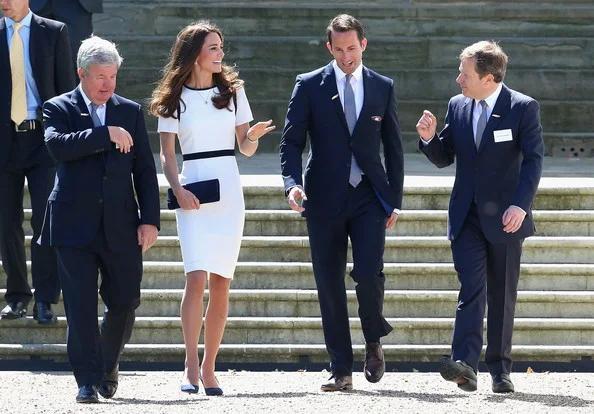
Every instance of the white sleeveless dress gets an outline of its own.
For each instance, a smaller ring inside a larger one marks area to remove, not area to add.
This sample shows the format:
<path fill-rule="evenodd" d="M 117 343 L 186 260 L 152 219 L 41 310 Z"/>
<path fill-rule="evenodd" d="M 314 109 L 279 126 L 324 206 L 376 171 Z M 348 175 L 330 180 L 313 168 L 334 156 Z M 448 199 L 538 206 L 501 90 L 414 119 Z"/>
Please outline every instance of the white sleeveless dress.
<path fill-rule="evenodd" d="M 218 178 L 220 185 L 220 201 L 201 205 L 199 210 L 176 209 L 177 230 L 180 243 L 185 273 L 201 270 L 218 274 L 226 278 L 233 278 L 240 248 L 245 216 L 245 208 L 238 167 L 234 156 L 219 157 L 184 161 L 179 180 L 182 185 L 193 182 Z M 181 96 L 185 106 L 181 104 L 181 119 L 158 117 L 158 132 L 168 132 L 177 134 L 183 154 L 232 149 L 236 146 L 235 127 L 253 120 L 251 109 L 243 87 L 237 91 L 237 113 L 232 99 L 230 105 L 231 111 L 225 109 L 216 109 L 211 100 L 213 93 L 219 92 L 217 87 L 197 90 L 184 87 Z"/>

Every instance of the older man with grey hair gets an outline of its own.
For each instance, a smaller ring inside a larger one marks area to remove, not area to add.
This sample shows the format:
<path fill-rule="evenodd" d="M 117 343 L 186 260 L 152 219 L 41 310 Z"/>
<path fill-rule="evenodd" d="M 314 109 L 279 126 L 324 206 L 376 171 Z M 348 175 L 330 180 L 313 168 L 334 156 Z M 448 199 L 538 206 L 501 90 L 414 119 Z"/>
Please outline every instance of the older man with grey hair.
<path fill-rule="evenodd" d="M 159 197 L 155 166 L 140 105 L 115 94 L 116 76 L 122 60 L 114 44 L 97 36 L 82 41 L 77 57 L 80 85 L 72 91 L 50 100 L 44 104 L 45 141 L 50 154 L 57 162 L 56 184 L 49 197 L 41 242 L 56 247 L 59 277 L 62 284 L 65 308 L 68 324 L 68 355 L 79 389 L 76 401 L 83 403 L 98 402 L 97 394 L 110 399 L 117 390 L 120 353 L 131 335 L 136 309 L 140 303 L 140 285 L 142 274 L 142 253 L 151 247 L 156 240 L 159 224 Z M 99 269 L 101 273 L 100 293 L 106 307 L 100 331 L 97 322 L 97 287 Z"/>

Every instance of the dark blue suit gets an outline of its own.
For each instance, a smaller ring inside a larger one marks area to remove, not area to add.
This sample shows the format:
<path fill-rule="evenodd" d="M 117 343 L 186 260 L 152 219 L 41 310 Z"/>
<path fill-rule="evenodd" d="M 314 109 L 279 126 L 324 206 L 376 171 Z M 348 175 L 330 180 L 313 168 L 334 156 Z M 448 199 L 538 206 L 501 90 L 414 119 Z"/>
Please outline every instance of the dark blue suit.
<path fill-rule="evenodd" d="M 384 286 L 383 259 L 386 220 L 394 208 L 401 208 L 403 181 L 403 157 L 393 81 L 364 67 L 362 74 L 364 94 L 363 105 L 352 135 L 349 131 L 341 102 L 339 98 L 333 66 L 330 64 L 315 71 L 298 76 L 288 110 L 280 145 L 281 167 L 286 192 L 296 185 L 303 185 L 308 199 L 303 202 L 322 317 L 326 345 L 331 359 L 331 369 L 335 374 L 350 375 L 353 367 L 353 356 L 349 326 L 345 285 L 347 245 L 349 236 L 352 246 L 354 267 L 351 276 L 357 284 L 356 289 L 363 332 L 367 342 L 375 342 L 389 333 L 392 329 L 382 315 Z M 364 174 L 364 180 L 354 189 L 348 182 L 353 153 Z M 310 150 L 303 183 L 301 157 L 309 134 Z M 386 169 L 382 164 L 379 145 L 383 145 Z"/>
<path fill-rule="evenodd" d="M 461 285 L 452 345 L 452 359 L 465 361 L 476 369 L 483 343 L 482 333 L 486 302 L 489 307 L 487 322 L 487 349 L 484 360 L 492 374 L 509 373 L 511 369 L 511 351 L 514 316 L 523 240 L 535 232 L 531 208 L 541 176 L 544 150 L 538 103 L 534 99 L 503 86 L 485 129 L 478 151 L 475 146 L 472 120 L 474 100 L 458 95 L 450 100 L 444 128 L 426 147 L 421 142 L 419 147 L 434 164 L 441 168 L 456 162 L 456 177 L 449 206 L 448 223 L 448 237 L 451 241 L 454 262 Z M 501 218 L 510 205 L 518 206 L 527 213 L 521 227 L 514 233 L 505 233 Z M 512 141 L 495 142 L 494 131 L 511 129 Z"/>
<path fill-rule="evenodd" d="M 47 148 L 58 163 L 55 186 L 49 197 L 42 238 L 42 242 L 57 247 L 59 272 L 69 326 L 68 343 L 68 354 L 78 385 L 98 385 L 104 372 L 109 372 L 117 365 L 121 349 L 130 337 L 134 320 L 134 310 L 140 305 L 140 283 L 142 275 L 142 255 L 137 240 L 137 229 L 140 224 L 151 224 L 159 227 L 159 194 L 154 162 L 140 105 L 114 94 L 107 103 L 105 126 L 95 127 L 80 91 L 78 87 L 75 90 L 46 102 L 44 106 L 45 137 Z M 131 134 L 134 144 L 129 154 L 121 153 L 110 140 L 107 126 L 120 126 Z M 102 276 L 100 293 L 108 309 L 105 313 L 100 339 L 97 324 L 97 286 L 98 268 Z"/>
<path fill-rule="evenodd" d="M 39 237 L 43 223 L 43 213 L 54 181 L 55 166 L 44 145 L 42 124 L 37 122 L 38 128 L 25 132 L 15 132 L 15 126 L 11 119 L 12 82 L 7 33 L 6 18 L 1 18 L 0 23 L 0 74 L 0 142 L 0 186 L 2 193 L 0 204 L 0 250 L 7 279 L 6 301 L 10 303 L 22 302 L 26 305 L 33 296 L 28 283 L 23 229 L 22 224 L 24 217 L 23 210 L 24 182 L 26 177 L 31 198 L 33 240 Z M 71 90 L 76 84 L 70 65 L 71 54 L 67 29 L 65 24 L 33 15 L 30 28 L 29 51 L 32 73 L 41 103 L 53 97 Z M 60 293 L 55 254 L 52 250 L 31 243 L 32 278 L 36 302 L 57 303 Z"/>

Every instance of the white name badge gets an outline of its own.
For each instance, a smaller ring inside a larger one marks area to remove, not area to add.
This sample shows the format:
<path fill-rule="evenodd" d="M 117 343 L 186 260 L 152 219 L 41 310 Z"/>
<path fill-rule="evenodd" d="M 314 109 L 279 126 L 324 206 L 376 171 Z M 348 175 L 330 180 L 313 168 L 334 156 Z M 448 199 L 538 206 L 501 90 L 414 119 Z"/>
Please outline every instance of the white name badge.
<path fill-rule="evenodd" d="M 494 140 L 496 143 L 501 142 L 511 141 L 513 140 L 512 131 L 511 129 L 506 129 L 504 130 L 498 130 L 493 132 L 494 136 Z"/>

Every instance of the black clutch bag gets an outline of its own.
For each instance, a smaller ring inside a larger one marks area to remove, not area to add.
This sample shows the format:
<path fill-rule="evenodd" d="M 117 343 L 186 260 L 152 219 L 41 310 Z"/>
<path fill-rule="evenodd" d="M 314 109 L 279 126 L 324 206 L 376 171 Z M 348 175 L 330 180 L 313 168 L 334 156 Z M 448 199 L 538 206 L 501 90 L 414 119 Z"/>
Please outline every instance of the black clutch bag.
<path fill-rule="evenodd" d="M 200 181 L 183 185 L 185 189 L 193 193 L 198 199 L 201 205 L 202 204 L 210 203 L 220 201 L 220 184 L 218 179 L 212 179 L 210 180 Z M 180 208 L 179 204 L 171 188 L 169 188 L 167 195 L 167 206 L 169 210 Z"/>

